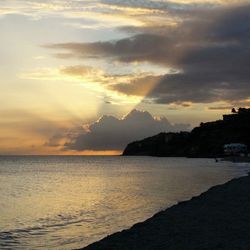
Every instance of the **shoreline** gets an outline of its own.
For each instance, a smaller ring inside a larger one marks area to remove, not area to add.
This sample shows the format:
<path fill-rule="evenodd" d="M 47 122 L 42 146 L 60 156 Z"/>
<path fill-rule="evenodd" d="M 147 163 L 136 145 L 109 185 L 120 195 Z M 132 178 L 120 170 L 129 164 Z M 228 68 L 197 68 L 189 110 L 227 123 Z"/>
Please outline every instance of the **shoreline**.
<path fill-rule="evenodd" d="M 239 156 L 227 156 L 229 157 L 225 157 L 220 160 L 223 161 L 227 161 L 237 163 L 249 163 L 250 161 L 250 157 L 248 156 L 243 156 L 245 157 Z"/>
<path fill-rule="evenodd" d="M 81 249 L 86 250 L 152 250 L 169 249 L 174 250 L 193 249 L 233 249 L 250 249 L 250 172 L 248 175 L 243 177 L 235 178 L 223 184 L 212 187 L 205 192 L 186 201 L 181 202 L 154 215 L 145 221 L 136 224 L 130 228 L 110 235 Z"/>

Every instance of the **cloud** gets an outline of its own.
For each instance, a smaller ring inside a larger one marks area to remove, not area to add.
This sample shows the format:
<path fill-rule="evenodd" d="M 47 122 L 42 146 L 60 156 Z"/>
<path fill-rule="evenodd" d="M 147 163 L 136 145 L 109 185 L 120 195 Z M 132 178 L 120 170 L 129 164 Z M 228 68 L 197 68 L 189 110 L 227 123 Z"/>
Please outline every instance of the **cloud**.
<path fill-rule="evenodd" d="M 146 137 L 154 135 L 158 133 L 167 131 L 172 131 L 189 130 L 189 124 L 172 124 L 164 117 L 159 118 L 155 118 L 149 113 L 145 111 L 132 110 L 130 113 L 121 119 L 119 119 L 113 116 L 103 116 L 97 121 L 89 125 L 83 127 L 81 132 L 78 131 L 75 135 L 70 138 L 70 142 L 65 144 L 65 150 L 74 150 L 78 151 L 89 150 L 122 150 L 130 142 L 136 140 L 142 139 Z"/>
<path fill-rule="evenodd" d="M 118 9 L 119 8 L 109 4 L 105 4 L 97 0 L 90 1 L 86 0 L 47 0 L 39 1 L 41 0 L 33 0 L 29 1 L 21 0 L 11 0 L 13 1 L 0 0 L 0 16 L 6 16 L 12 14 L 25 16 L 36 20 L 49 18 L 51 17 L 62 18 L 67 21 L 65 24 L 76 28 L 91 29 L 112 28 L 127 25 L 132 25 L 139 26 L 143 24 L 135 15 L 140 13 L 142 14 L 151 13 L 150 9 L 140 10 L 136 11 L 131 8 Z"/>
<path fill-rule="evenodd" d="M 141 0 L 135 0 L 137 1 L 129 0 L 101 0 L 101 3 L 112 6 L 127 7 L 137 9 L 135 8 L 142 9 L 158 10 L 161 11 L 175 9 L 181 9 L 186 7 L 192 8 L 196 7 L 197 8 L 205 5 L 206 7 L 210 6 L 212 2 L 211 0 L 209 5 L 207 1 L 204 5 L 204 0 L 199 2 L 200 3 L 195 3 L 191 1 L 184 3 L 177 0 L 175 1 L 153 1 L 147 0 L 149 1 Z M 213 3 L 216 4 L 216 2 Z"/>
<path fill-rule="evenodd" d="M 131 79 L 126 83 L 120 83 L 114 84 L 109 86 L 109 89 L 120 92 L 127 95 L 144 96 L 151 92 L 151 91 L 154 87 L 160 80 L 162 76 L 154 76 L 151 75 L 147 76 L 137 76 L 137 78 Z"/>
<path fill-rule="evenodd" d="M 100 58 L 100 59 L 104 57 L 114 59 L 121 62 L 152 62 L 158 64 L 162 64 L 166 66 L 168 62 L 167 58 L 174 57 L 172 48 L 173 42 L 171 38 L 164 36 L 152 34 L 140 34 L 135 36 L 123 39 L 117 41 L 107 42 L 79 43 L 66 43 L 45 45 L 46 48 L 55 49 L 66 50 L 73 56 L 84 59 L 85 58 Z"/>
<path fill-rule="evenodd" d="M 97 82 L 101 80 L 104 80 L 104 73 L 101 69 L 92 67 L 91 66 L 81 65 L 75 65 L 73 66 L 64 67 L 58 68 L 38 68 L 28 72 L 24 72 L 19 75 L 20 78 L 25 79 L 42 80 L 53 81 L 57 80 L 66 81 L 89 82 L 87 83 Z"/>
<path fill-rule="evenodd" d="M 216 106 L 214 107 L 210 107 L 207 109 L 216 111 L 221 110 L 232 110 L 233 106 L 217 106 L 219 107 Z"/>
<path fill-rule="evenodd" d="M 108 73 L 101 69 L 90 66 L 84 65 L 72 65 L 74 66 L 69 66 L 57 68 L 38 68 L 31 70 L 33 71 L 22 72 L 18 75 L 21 79 L 41 81 L 44 82 L 53 81 L 60 81 L 61 84 L 66 83 L 83 86 L 88 89 L 98 94 L 100 98 L 104 96 L 110 96 L 110 104 L 117 104 L 121 105 L 130 104 L 138 104 L 145 95 L 150 92 L 155 83 L 156 80 L 155 76 L 151 76 L 152 72 L 148 72 L 140 73 L 140 71 L 136 72 L 131 72 L 129 68 L 129 73 L 123 74 L 112 74 L 112 72 Z M 160 79 L 160 75 L 159 77 L 157 79 Z M 131 90 L 131 85 L 133 87 Z M 104 103 L 108 104 L 107 102 Z"/>
<path fill-rule="evenodd" d="M 192 8 L 201 6 L 205 6 L 207 7 L 212 6 L 216 6 L 226 4 L 231 4 L 248 3 L 248 0 L 171 0 L 167 1 L 167 0 L 163 1 L 151 0 L 146 1 L 144 0 L 135 0 L 137 1 L 131 0 L 102 0 L 101 2 L 105 4 L 115 5 L 127 7 L 132 7 L 156 9 L 167 9 L 174 8 L 178 9 L 186 7 L 192 7 Z"/>
<path fill-rule="evenodd" d="M 66 141 L 65 139 L 69 133 L 70 129 L 75 126 L 73 121 L 56 120 L 55 117 L 49 119 L 39 113 L 39 114 L 20 109 L 16 110 L 0 110 L 1 119 L 0 124 L 0 154 L 40 154 L 57 153 L 58 149 L 62 148 Z"/>
<path fill-rule="evenodd" d="M 248 65 L 250 65 L 250 4 L 242 6 L 234 5 L 202 10 L 193 12 L 190 18 L 190 9 L 181 9 L 182 13 L 188 13 L 189 18 L 182 20 L 181 24 L 172 27 L 161 25 L 161 21 L 157 27 L 151 26 L 143 27 L 142 32 L 127 38 L 115 41 L 84 43 L 73 43 L 51 44 L 46 47 L 58 50 L 66 51 L 70 53 L 74 56 L 82 59 L 91 58 L 97 60 L 105 58 L 111 60 L 115 60 L 124 63 L 142 63 L 146 62 L 155 65 L 165 66 L 166 70 L 170 68 L 175 69 L 176 73 L 172 74 L 167 73 L 161 77 L 153 75 L 148 77 L 148 82 L 144 79 L 138 79 L 127 84 L 119 83 L 110 87 L 114 90 L 127 95 L 139 95 L 147 94 L 146 98 L 150 98 L 156 103 L 171 103 L 182 102 L 205 103 L 221 101 L 225 101 L 230 103 L 243 101 L 248 99 L 250 91 L 250 73 Z"/>
<path fill-rule="evenodd" d="M 45 147 L 62 147 L 62 146 L 65 142 L 65 137 L 66 139 L 67 135 L 65 131 L 60 131 L 60 133 L 57 133 L 50 137 L 44 144 Z"/>
<path fill-rule="evenodd" d="M 102 70 L 100 69 L 89 66 L 81 65 L 76 65 L 74 66 L 70 66 L 62 68 L 60 71 L 62 74 L 74 76 L 79 77 L 86 77 L 90 78 L 94 76 L 96 76 L 94 77 L 100 76 L 104 74 Z"/>
<path fill-rule="evenodd" d="M 164 24 L 180 22 L 180 16 L 185 17 L 189 10 L 189 18 L 192 12 L 208 8 L 214 8 L 219 6 L 248 3 L 248 0 L 172 0 L 166 1 L 158 0 L 139 0 L 135 1 L 129 0 L 94 0 L 90 1 L 86 0 L 42 0 L 14 0 L 8 1 L 4 0 L 0 0 L 0 17 L 14 14 L 27 16 L 33 19 L 40 19 L 53 17 L 66 19 L 65 24 L 76 28 L 89 29 L 115 28 L 128 25 L 136 27 L 141 27 L 158 23 L 160 17 Z"/>

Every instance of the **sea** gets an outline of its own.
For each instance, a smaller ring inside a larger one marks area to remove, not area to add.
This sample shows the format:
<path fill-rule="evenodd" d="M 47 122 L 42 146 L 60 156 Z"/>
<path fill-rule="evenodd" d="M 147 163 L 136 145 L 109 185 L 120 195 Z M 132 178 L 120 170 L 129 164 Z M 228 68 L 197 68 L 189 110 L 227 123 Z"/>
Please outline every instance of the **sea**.
<path fill-rule="evenodd" d="M 198 195 L 213 186 L 224 183 L 233 178 L 246 175 L 250 168 L 247 163 L 216 162 L 212 159 L 163 158 L 145 157 L 100 156 L 0 156 L 0 249 L 78 249 L 98 240 L 110 234 L 130 227 L 134 224 L 143 221 L 156 213 L 182 201 Z"/>

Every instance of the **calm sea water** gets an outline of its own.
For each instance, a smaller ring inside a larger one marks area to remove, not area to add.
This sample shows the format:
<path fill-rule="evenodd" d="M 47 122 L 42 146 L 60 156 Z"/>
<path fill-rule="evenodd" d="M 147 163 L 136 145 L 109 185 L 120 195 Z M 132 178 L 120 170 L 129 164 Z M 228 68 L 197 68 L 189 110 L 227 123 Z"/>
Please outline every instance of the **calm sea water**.
<path fill-rule="evenodd" d="M 246 164 L 216 163 L 210 159 L 161 158 L 145 157 L 103 157 L 55 156 L 53 157 L 0 157 L 0 249 L 73 249 L 85 246 L 113 232 L 129 227 L 135 223 L 144 220 L 157 212 L 178 202 L 199 194 L 214 185 L 223 183 L 234 177 L 243 175 L 250 169 Z"/>

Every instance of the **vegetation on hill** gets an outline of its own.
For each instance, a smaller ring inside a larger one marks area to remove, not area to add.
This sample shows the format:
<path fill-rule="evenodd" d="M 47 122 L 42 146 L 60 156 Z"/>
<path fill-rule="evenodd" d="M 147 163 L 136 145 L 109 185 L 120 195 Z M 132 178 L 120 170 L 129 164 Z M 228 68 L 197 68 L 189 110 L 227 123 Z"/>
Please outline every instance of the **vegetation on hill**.
<path fill-rule="evenodd" d="M 194 128 L 191 132 L 167 133 L 163 133 L 138 141 L 130 143 L 124 150 L 123 155 L 142 155 L 155 156 L 184 157 L 218 157 L 223 155 L 223 148 L 224 144 L 235 143 L 241 143 L 246 144 L 250 149 L 250 109 L 240 108 L 238 111 L 232 110 L 232 114 L 223 116 L 223 120 L 205 123 L 201 123 L 199 127 Z"/>

